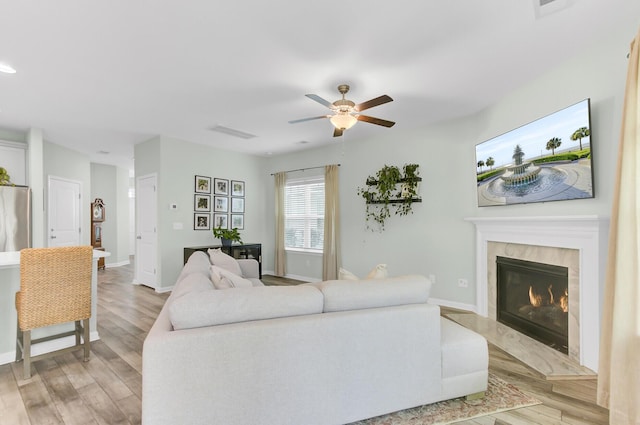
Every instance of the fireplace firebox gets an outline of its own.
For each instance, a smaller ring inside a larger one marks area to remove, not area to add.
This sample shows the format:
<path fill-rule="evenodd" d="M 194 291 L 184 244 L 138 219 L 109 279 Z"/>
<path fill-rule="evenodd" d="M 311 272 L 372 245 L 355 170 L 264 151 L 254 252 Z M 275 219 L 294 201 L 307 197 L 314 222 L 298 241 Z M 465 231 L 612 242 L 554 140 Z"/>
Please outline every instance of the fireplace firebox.
<path fill-rule="evenodd" d="M 568 355 L 568 268 L 564 267 L 498 256 L 496 261 L 497 265 L 497 320 L 563 353 Z"/>

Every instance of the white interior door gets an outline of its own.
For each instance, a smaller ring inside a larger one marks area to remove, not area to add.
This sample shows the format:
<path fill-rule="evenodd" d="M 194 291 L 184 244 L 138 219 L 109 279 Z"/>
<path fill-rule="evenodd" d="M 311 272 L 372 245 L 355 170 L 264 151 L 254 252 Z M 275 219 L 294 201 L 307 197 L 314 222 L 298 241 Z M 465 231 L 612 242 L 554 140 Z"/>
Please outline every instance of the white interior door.
<path fill-rule="evenodd" d="M 136 271 L 136 283 L 142 284 L 153 288 L 157 288 L 157 196 L 156 189 L 158 176 L 154 175 L 142 176 L 136 179 L 136 253 L 135 257 Z"/>
<path fill-rule="evenodd" d="M 81 245 L 81 184 L 80 182 L 49 176 L 48 183 L 48 247 L 74 246 Z"/>

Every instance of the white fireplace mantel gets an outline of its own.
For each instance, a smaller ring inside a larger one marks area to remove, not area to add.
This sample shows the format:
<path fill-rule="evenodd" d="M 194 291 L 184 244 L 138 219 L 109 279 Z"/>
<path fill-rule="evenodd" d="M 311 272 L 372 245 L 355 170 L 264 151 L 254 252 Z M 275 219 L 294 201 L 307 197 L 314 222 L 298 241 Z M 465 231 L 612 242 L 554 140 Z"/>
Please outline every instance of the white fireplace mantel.
<path fill-rule="evenodd" d="M 488 281 L 487 248 L 489 242 L 499 242 L 575 249 L 579 251 L 580 284 L 580 364 L 597 371 L 602 297 L 608 238 L 608 218 L 592 215 L 575 216 L 504 217 L 472 217 L 464 219 L 473 223 L 476 227 L 476 312 L 480 315 L 488 317 Z"/>

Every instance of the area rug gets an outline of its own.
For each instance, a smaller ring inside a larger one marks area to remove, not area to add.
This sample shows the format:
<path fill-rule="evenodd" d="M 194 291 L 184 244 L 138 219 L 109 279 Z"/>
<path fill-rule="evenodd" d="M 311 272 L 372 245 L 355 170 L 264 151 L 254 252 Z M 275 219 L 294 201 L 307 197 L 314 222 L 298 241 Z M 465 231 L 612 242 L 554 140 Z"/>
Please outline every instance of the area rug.
<path fill-rule="evenodd" d="M 519 389 L 490 373 L 488 381 L 488 388 L 484 398 L 476 400 L 467 401 L 464 397 L 412 408 L 377 417 L 353 423 L 350 425 L 428 425 L 447 424 L 514 409 L 540 404 L 540 401 L 523 393 Z"/>

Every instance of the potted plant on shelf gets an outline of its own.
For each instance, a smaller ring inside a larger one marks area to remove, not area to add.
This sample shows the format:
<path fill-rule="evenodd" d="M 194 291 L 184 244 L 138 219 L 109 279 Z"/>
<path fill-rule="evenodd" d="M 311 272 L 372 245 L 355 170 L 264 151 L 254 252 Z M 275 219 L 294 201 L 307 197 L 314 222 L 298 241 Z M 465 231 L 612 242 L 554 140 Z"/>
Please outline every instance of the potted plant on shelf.
<path fill-rule="evenodd" d="M 242 243 L 241 237 L 237 228 L 228 229 L 224 229 L 219 227 L 212 230 L 214 237 L 220 238 L 223 246 L 230 246 L 234 242 Z"/>

